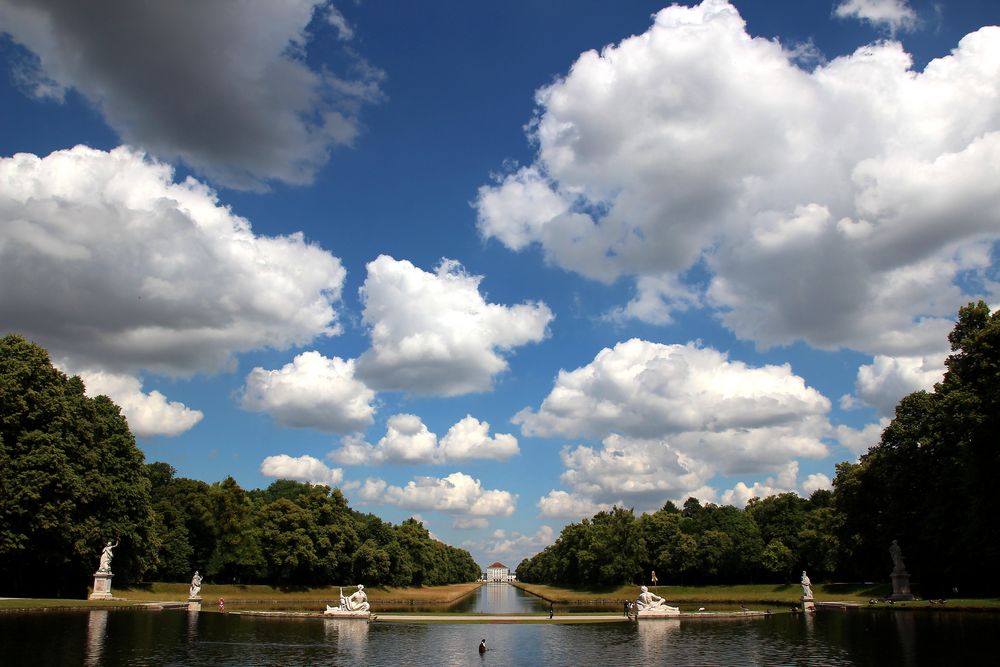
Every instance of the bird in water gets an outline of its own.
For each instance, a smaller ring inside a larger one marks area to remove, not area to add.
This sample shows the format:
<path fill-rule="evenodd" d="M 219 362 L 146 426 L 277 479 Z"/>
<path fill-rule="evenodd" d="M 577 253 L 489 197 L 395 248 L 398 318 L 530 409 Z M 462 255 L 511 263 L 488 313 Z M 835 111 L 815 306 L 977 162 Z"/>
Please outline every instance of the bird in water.
<path fill-rule="evenodd" d="M 486 652 L 487 650 L 486 642 L 485 638 L 483 638 L 478 648 L 479 653 L 481 654 Z"/>

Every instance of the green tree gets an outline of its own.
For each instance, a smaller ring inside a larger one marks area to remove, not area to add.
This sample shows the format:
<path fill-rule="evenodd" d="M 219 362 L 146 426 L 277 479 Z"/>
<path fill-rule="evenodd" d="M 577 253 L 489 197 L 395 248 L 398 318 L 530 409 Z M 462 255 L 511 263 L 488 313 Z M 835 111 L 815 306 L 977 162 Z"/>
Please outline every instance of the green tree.
<path fill-rule="evenodd" d="M 145 473 L 151 484 L 151 495 L 156 522 L 156 528 L 161 544 L 159 564 L 150 575 L 158 580 L 171 581 L 185 581 L 195 569 L 205 572 L 215 546 L 214 508 L 209 485 L 200 481 L 175 477 L 175 469 L 166 463 L 155 462 L 145 466 Z"/>
<path fill-rule="evenodd" d="M 777 538 L 773 538 L 765 547 L 761 556 L 761 564 L 764 571 L 770 574 L 778 581 L 786 581 L 795 569 L 796 563 L 796 558 L 792 551 Z"/>
<path fill-rule="evenodd" d="M 253 506 L 248 495 L 232 477 L 227 477 L 223 482 L 212 485 L 211 490 L 216 520 L 216 532 L 215 549 L 208 563 L 207 572 L 209 576 L 222 583 L 245 583 L 260 580 L 265 573 L 266 562 L 260 546 L 260 534 Z"/>
<path fill-rule="evenodd" d="M 390 577 L 391 558 L 388 553 L 373 540 L 369 539 L 364 542 L 355 553 L 353 563 L 354 580 L 361 583 L 378 583 L 387 582 Z"/>
<path fill-rule="evenodd" d="M 795 493 L 783 493 L 763 498 L 751 498 L 747 504 L 745 511 L 755 523 L 760 531 L 761 537 L 767 544 L 777 539 L 792 552 L 797 554 L 800 550 L 800 542 L 799 535 L 804 526 L 807 511 L 810 503 Z"/>
<path fill-rule="evenodd" d="M 260 546 L 268 571 L 268 579 L 279 584 L 302 583 L 314 583 L 320 562 L 313 538 L 316 534 L 316 527 L 311 514 L 292 501 L 286 498 L 280 498 L 259 510 Z"/>
<path fill-rule="evenodd" d="M 45 350 L 15 334 L 0 339 L 0 590 L 20 595 L 35 594 L 79 596 L 85 592 L 105 540 L 120 540 L 113 565 L 117 584 L 135 579 L 157 564 L 158 545 L 148 481 L 143 473 L 143 458 L 118 407 L 106 397 L 87 398 L 80 377 L 68 377 L 53 367 Z"/>
<path fill-rule="evenodd" d="M 909 571 L 923 583 L 927 595 L 957 587 L 991 593 L 999 587 L 992 578 L 979 576 L 1000 559 L 1000 501 L 993 487 L 1000 473 L 1000 366 L 1000 315 L 981 302 L 961 307 L 955 327 L 949 336 L 952 353 L 947 359 L 945 376 L 932 392 L 920 391 L 903 398 L 879 442 L 855 464 L 840 464 L 834 484 L 834 504 L 843 519 L 838 537 L 845 569 L 860 577 L 884 577 L 889 562 L 886 550 L 891 539 L 897 539 L 905 551 Z"/>

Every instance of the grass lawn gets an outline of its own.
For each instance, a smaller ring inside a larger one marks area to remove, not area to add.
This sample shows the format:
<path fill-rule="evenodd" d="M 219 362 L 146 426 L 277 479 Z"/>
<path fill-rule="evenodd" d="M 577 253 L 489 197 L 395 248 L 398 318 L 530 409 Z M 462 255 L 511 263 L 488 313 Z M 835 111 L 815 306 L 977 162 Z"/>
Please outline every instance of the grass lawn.
<path fill-rule="evenodd" d="M 205 582 L 200 593 L 206 603 L 222 597 L 228 602 L 249 601 L 335 601 L 339 599 L 340 586 L 315 588 L 295 587 L 276 587 L 265 585 L 218 585 Z M 386 602 L 445 603 L 452 602 L 470 593 L 480 586 L 480 582 L 409 588 L 377 587 L 364 587 L 370 603 Z M 189 591 L 189 585 L 185 583 L 167 583 L 158 582 L 113 589 L 113 595 L 133 601 L 186 601 Z M 344 585 L 344 592 L 348 595 L 356 590 L 355 585 Z"/>
<path fill-rule="evenodd" d="M 31 598 L 0 599 L 0 609 L 37 609 L 119 607 L 155 602 L 186 602 L 189 591 L 188 583 L 174 583 L 157 582 L 113 588 L 112 593 L 118 600 L 51 599 Z M 330 603 L 339 600 L 340 586 L 316 588 L 290 587 L 275 587 L 264 585 L 216 585 L 205 582 L 201 591 L 204 612 L 214 610 L 216 600 L 220 597 L 224 598 L 229 609 L 241 608 L 242 603 L 272 603 L 279 607 L 287 603 L 291 608 L 300 602 Z M 448 604 L 468 595 L 481 586 L 480 581 L 442 586 L 404 588 L 384 587 L 366 587 L 365 591 L 373 606 L 384 603 Z M 352 585 L 344 585 L 345 594 L 352 593 L 357 589 Z"/>
<path fill-rule="evenodd" d="M 760 609 L 774 605 L 796 605 L 801 595 L 801 586 L 790 584 L 755 584 L 724 586 L 656 586 L 649 589 L 667 600 L 669 604 L 686 609 L 696 603 L 737 606 L 743 604 L 752 609 Z M 189 591 L 188 583 L 163 583 L 159 582 L 112 589 L 118 600 L 51 599 L 18 598 L 0 600 L 0 610 L 35 609 L 124 607 L 151 602 L 185 602 Z M 261 585 L 216 585 L 207 583 L 202 588 L 203 610 L 210 611 L 219 597 L 226 598 L 227 608 L 240 608 L 242 603 L 272 603 L 279 607 L 287 602 L 293 608 L 296 602 L 332 602 L 339 598 L 340 586 L 318 588 L 276 587 Z M 381 603 L 448 604 L 468 595 L 481 586 L 480 581 L 442 586 L 405 588 L 365 587 L 374 609 Z M 639 586 L 629 585 L 614 588 L 572 589 L 518 582 L 513 584 L 556 605 L 599 603 L 618 606 L 625 599 L 636 599 Z M 869 600 L 883 598 L 889 591 L 888 584 L 820 584 L 812 586 L 817 602 L 853 602 L 868 605 Z M 1000 611 L 1000 598 L 976 598 L 972 599 L 949 599 L 944 605 L 922 600 L 895 603 L 894 608 L 962 609 Z M 345 593 L 353 592 L 356 587 L 344 585 Z M 889 605 L 880 602 L 873 606 L 881 608 Z"/>
<path fill-rule="evenodd" d="M 6 599 L 0 598 L 0 612 L 7 609 L 14 610 L 42 610 L 47 609 L 88 608 L 133 606 L 137 603 L 131 601 L 109 600 L 57 599 L 31 598 L 16 598 Z"/>
<path fill-rule="evenodd" d="M 662 586 L 650 587 L 651 591 L 664 598 L 672 605 L 680 603 L 744 603 L 752 607 L 756 605 L 783 604 L 792 605 L 798 603 L 802 594 L 801 586 L 797 583 L 783 584 L 753 584 L 722 586 Z M 589 603 L 594 602 L 619 603 L 625 599 L 635 599 L 640 591 L 638 585 L 628 585 L 615 588 L 585 589 L 572 589 L 518 582 L 514 585 L 557 604 Z M 816 602 L 849 602 L 867 604 L 872 599 L 880 599 L 891 593 L 891 585 L 887 584 L 814 584 L 812 588 Z M 993 598 L 950 600 L 944 605 L 938 605 L 922 600 L 895 604 L 905 607 L 926 607 L 937 608 L 948 607 L 1000 609 L 1000 599 Z"/>

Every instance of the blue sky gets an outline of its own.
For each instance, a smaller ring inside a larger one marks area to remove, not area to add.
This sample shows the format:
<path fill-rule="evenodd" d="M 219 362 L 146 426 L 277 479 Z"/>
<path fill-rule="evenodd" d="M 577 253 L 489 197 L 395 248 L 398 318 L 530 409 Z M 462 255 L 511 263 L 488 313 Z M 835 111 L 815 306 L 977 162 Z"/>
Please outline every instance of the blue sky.
<path fill-rule="evenodd" d="M 183 476 L 259 488 L 280 477 L 340 485 L 354 507 L 396 522 L 415 514 L 441 539 L 511 566 L 550 543 L 563 525 L 616 503 L 644 511 L 691 496 L 741 506 L 753 495 L 828 488 L 837 461 L 854 460 L 874 442 L 899 397 L 938 381 L 956 308 L 978 297 L 997 305 L 997 244 L 1000 237 L 1000 28 L 1000 7 L 993 1 L 837 0 L 664 6 L 647 2 L 339 2 L 89 3 L 0 1 L 0 330 L 20 332 L 48 348 L 57 364 L 121 404 L 148 460 L 168 461 Z"/>

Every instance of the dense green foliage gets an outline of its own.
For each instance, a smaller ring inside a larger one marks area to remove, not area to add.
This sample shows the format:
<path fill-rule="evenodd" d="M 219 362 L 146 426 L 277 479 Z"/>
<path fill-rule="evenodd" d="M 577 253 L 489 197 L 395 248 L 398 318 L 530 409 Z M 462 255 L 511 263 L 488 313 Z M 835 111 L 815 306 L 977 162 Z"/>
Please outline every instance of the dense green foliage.
<path fill-rule="evenodd" d="M 212 485 L 175 476 L 172 468 L 162 462 L 147 465 L 162 549 L 158 566 L 146 574 L 149 579 L 181 581 L 197 569 L 216 583 L 265 583 L 300 586 L 346 584 L 406 586 L 435 585 L 476 580 L 481 570 L 467 551 L 451 547 L 432 538 L 424 526 L 412 518 L 395 527 L 373 515 L 352 511 L 339 489 L 279 479 L 265 489 L 245 491 L 231 478 Z"/>
<path fill-rule="evenodd" d="M 825 579 L 888 581 L 892 566 L 887 547 L 894 538 L 902 545 L 908 570 L 926 595 L 948 595 L 956 588 L 965 593 L 995 593 L 999 586 L 989 574 L 1000 560 L 1000 496 L 992 486 L 1000 477 L 1000 315 L 981 302 L 963 307 L 949 339 L 952 353 L 946 361 L 947 372 L 933 392 L 918 391 L 902 399 L 880 440 L 856 463 L 838 463 L 833 492 L 819 490 L 807 500 L 790 493 L 750 501 L 744 510 L 688 500 L 680 511 L 670 502 L 654 513 L 634 517 L 632 511 L 617 507 L 566 527 L 553 545 L 517 566 L 517 575 L 522 581 L 567 586 L 609 586 L 648 581 L 654 568 L 660 581 L 681 584 L 796 580 L 804 568 L 816 582 Z"/>
<path fill-rule="evenodd" d="M 0 594 L 82 596 L 91 582 L 105 540 L 119 540 L 112 565 L 116 587 L 141 578 L 187 581 L 197 568 L 213 582 L 294 585 L 356 584 L 405 586 L 455 583 L 475 580 L 481 572 L 469 553 L 434 540 L 423 525 L 410 519 L 395 527 L 374 516 L 352 511 L 339 490 L 280 479 L 264 490 L 243 490 L 231 477 L 215 484 L 175 477 L 175 469 L 161 462 L 147 465 L 118 407 L 106 397 L 87 398 L 80 377 L 68 377 L 53 367 L 46 351 L 17 335 L 0 338 Z"/>
<path fill-rule="evenodd" d="M 946 374 L 931 392 L 917 392 L 904 398 L 897 407 L 895 417 L 878 442 L 857 464 L 841 463 L 834 483 L 836 507 L 844 520 L 840 538 L 844 549 L 841 568 L 856 576 L 887 575 L 884 552 L 890 539 L 898 539 L 904 550 L 908 572 L 923 581 L 929 593 L 944 593 L 956 587 L 963 591 L 996 592 L 998 585 L 989 574 L 1000 560 L 1000 499 L 994 486 L 1000 473 L 1000 310 L 991 314 L 988 306 L 982 302 L 963 307 L 949 339 L 952 352 L 946 362 Z"/>
<path fill-rule="evenodd" d="M 143 455 L 138 448 L 118 407 L 105 397 L 87 398 L 80 378 L 67 376 L 53 367 L 45 350 L 18 336 L 10 335 L 0 339 L 0 586 L 6 592 L 21 595 L 41 593 L 80 596 L 91 581 L 104 541 L 121 540 L 112 565 L 119 581 L 134 578 L 156 561 L 157 535 L 151 528 L 155 522 L 149 495 L 149 483 L 143 472 Z"/>
<path fill-rule="evenodd" d="M 831 554 L 817 546 L 816 527 L 828 525 L 830 492 L 818 491 L 808 500 L 791 493 L 751 500 L 746 510 L 712 504 L 703 504 L 691 497 L 680 510 L 669 501 L 660 510 L 635 517 L 632 510 L 617 507 L 565 527 L 555 543 L 518 566 L 516 573 L 521 581 L 564 586 L 587 586 L 610 587 L 628 583 L 649 583 L 652 571 L 656 570 L 659 581 L 677 584 L 692 584 L 788 581 L 794 572 L 804 569 L 821 574 L 830 573 Z M 833 544 L 824 544 L 830 550 L 836 549 L 835 538 L 831 536 Z"/>

